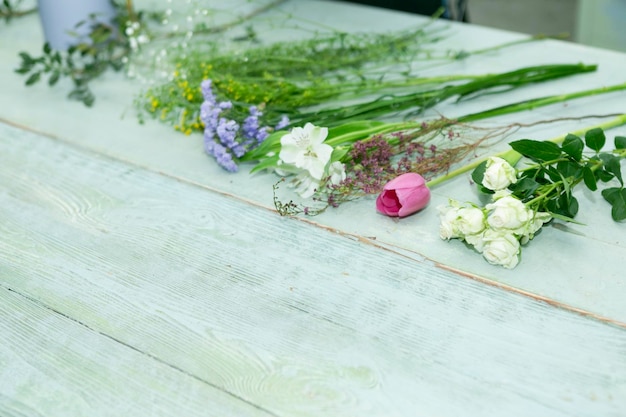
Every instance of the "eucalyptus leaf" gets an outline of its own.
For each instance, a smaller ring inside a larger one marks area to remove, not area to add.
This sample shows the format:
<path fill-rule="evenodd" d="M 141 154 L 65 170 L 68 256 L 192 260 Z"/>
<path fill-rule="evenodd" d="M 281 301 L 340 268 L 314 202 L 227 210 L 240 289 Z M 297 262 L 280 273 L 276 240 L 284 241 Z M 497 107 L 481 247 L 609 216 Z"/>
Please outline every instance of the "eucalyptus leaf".
<path fill-rule="evenodd" d="M 41 74 L 41 72 L 36 72 L 32 74 L 31 74 L 27 80 L 26 79 L 25 85 L 29 86 L 34 84 L 39 81 Z"/>
<path fill-rule="evenodd" d="M 572 134 L 568 134 L 565 138 L 561 147 L 563 151 L 575 160 L 580 161 L 582 157 L 583 147 L 584 149 L 584 144 L 583 140 L 579 137 Z"/>
<path fill-rule="evenodd" d="M 57 71 L 53 71 L 51 75 L 48 80 L 48 84 L 51 86 L 54 86 L 58 81 L 60 77 L 60 73 L 57 69 Z"/>
<path fill-rule="evenodd" d="M 559 158 L 562 153 L 561 148 L 556 144 L 552 142 L 542 141 L 537 141 L 529 139 L 522 139 L 510 143 L 510 146 L 516 151 L 525 156 L 538 162 L 542 162 L 551 161 Z"/>
<path fill-rule="evenodd" d="M 599 152 L 603 147 L 606 141 L 606 138 L 604 132 L 601 128 L 595 128 L 590 130 L 585 133 L 585 142 L 587 146 L 594 151 Z"/>

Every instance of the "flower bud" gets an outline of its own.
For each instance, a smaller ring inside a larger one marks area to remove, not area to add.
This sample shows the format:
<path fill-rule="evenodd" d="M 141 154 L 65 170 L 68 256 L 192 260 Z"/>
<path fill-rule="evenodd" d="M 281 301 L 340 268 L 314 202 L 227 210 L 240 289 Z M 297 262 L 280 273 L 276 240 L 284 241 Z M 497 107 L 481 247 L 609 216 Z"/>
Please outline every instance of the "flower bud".
<path fill-rule="evenodd" d="M 384 186 L 383 191 L 378 197 L 376 201 L 376 207 L 379 212 L 388 216 L 393 216 L 404 217 L 419 211 L 427 205 L 430 199 L 430 191 L 426 185 L 424 179 L 421 175 L 414 173 L 405 173 L 390 181 Z"/>
<path fill-rule="evenodd" d="M 515 168 L 510 165 L 506 160 L 498 157 L 490 157 L 487 161 L 482 183 L 484 187 L 494 191 L 502 190 L 506 188 L 511 184 L 517 181 Z"/>

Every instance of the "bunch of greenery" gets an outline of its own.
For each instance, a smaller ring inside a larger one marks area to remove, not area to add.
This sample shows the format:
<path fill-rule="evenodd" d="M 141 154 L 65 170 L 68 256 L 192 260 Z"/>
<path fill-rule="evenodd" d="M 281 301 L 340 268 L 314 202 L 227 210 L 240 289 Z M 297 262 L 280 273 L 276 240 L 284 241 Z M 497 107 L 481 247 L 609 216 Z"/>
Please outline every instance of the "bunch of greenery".
<path fill-rule="evenodd" d="M 2 0 L 0 3 L 0 18 L 2 18 L 7 22 L 14 18 L 24 16 L 35 12 L 36 8 L 24 9 L 20 7 L 24 0 Z"/>
<path fill-rule="evenodd" d="M 552 217 L 572 222 L 579 209 L 579 205 L 573 191 L 577 185 L 584 184 L 590 191 L 597 191 L 599 182 L 617 181 L 620 185 L 603 189 L 601 194 L 612 206 L 612 218 L 617 221 L 626 219 L 626 191 L 622 174 L 620 161 L 626 158 L 626 136 L 615 136 L 613 149 L 602 151 L 606 143 L 606 137 L 603 129 L 598 127 L 585 132 L 584 139 L 574 134 L 566 135 L 561 145 L 550 141 L 539 141 L 528 139 L 518 140 L 510 143 L 511 148 L 522 156 L 530 159 L 534 163 L 517 170 L 517 181 L 509 186 L 512 196 L 516 197 L 532 210 L 550 213 Z M 486 164 L 482 164 L 473 171 L 472 178 L 481 185 Z M 490 191 L 481 186 L 483 192 Z M 626 122 L 626 117 L 622 116 L 622 120 Z"/>
<path fill-rule="evenodd" d="M 126 34 L 126 30 L 133 22 L 137 22 L 139 18 L 132 9 L 120 4 L 114 3 L 117 9 L 116 18 L 112 24 L 100 20 L 94 15 L 89 16 L 88 20 L 79 22 L 75 29 L 87 24 L 89 28 L 87 39 L 83 39 L 76 35 L 77 42 L 65 51 L 53 50 L 48 43 L 44 44 L 41 56 L 33 56 L 26 52 L 20 52 L 21 64 L 15 71 L 19 74 L 27 76 L 25 83 L 28 87 L 38 82 L 47 75 L 47 83 L 52 87 L 62 78 L 69 78 L 73 83 L 73 88 L 67 96 L 71 99 L 78 100 L 88 106 L 93 105 L 95 98 L 89 86 L 90 82 L 109 69 L 120 71 L 124 66 L 131 49 L 130 39 Z"/>

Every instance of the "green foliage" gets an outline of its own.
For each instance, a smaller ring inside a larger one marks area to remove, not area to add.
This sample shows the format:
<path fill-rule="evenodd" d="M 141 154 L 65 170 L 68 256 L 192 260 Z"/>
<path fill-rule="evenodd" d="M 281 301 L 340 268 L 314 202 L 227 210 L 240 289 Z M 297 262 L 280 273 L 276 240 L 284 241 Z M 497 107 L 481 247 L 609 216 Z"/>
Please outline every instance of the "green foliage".
<path fill-rule="evenodd" d="M 73 83 L 73 88 L 68 95 L 68 98 L 82 102 L 87 106 L 92 106 L 95 100 L 94 95 L 89 87 L 90 82 L 109 69 L 119 72 L 124 66 L 124 62 L 131 50 L 128 40 L 123 29 L 129 20 L 123 9 L 118 7 L 118 27 L 96 20 L 96 16 L 90 16 L 88 20 L 77 23 L 76 28 L 86 25 L 90 25 L 90 31 L 86 40 L 79 39 L 77 34 L 77 43 L 69 47 L 67 51 L 60 51 L 52 49 L 48 43 L 43 44 L 42 55 L 38 56 L 32 56 L 26 52 L 20 52 L 21 64 L 14 72 L 26 76 L 25 85 L 29 86 L 37 83 L 47 77 L 47 85 L 52 86 L 57 84 L 61 78 L 69 78 Z"/>
<path fill-rule="evenodd" d="M 510 143 L 511 147 L 525 157 L 536 163 L 518 171 L 517 182 L 509 186 L 510 192 L 534 210 L 548 212 L 556 218 L 572 220 L 578 212 L 579 204 L 573 193 L 575 187 L 582 183 L 591 191 L 597 191 L 599 182 L 617 181 L 621 186 L 603 189 L 602 196 L 612 207 L 612 218 L 616 221 L 626 220 L 626 191 L 621 170 L 621 162 L 626 156 L 626 138 L 620 135 L 615 138 L 615 149 L 607 151 L 602 151 L 606 144 L 606 136 L 602 129 L 597 128 L 586 131 L 584 139 L 568 133 L 561 146 L 553 142 L 549 142 L 524 139 Z M 476 168 L 472 175 L 473 180 L 482 186 L 485 167 L 483 163 Z"/>
<path fill-rule="evenodd" d="M 4 19 L 8 23 L 14 18 L 24 16 L 32 13 L 37 10 L 34 8 L 24 10 L 20 8 L 21 3 L 23 3 L 23 0 L 2 0 L 0 3 L 0 19 Z"/>

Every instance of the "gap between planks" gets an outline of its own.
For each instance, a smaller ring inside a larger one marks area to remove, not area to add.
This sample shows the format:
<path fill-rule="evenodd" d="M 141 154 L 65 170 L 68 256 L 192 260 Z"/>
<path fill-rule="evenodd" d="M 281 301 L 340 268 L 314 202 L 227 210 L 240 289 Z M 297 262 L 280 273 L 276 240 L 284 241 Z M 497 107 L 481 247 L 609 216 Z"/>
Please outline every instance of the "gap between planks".
<path fill-rule="evenodd" d="M 462 278 L 469 279 L 497 288 L 504 291 L 520 295 L 545 304 L 614 326 L 626 329 L 626 323 L 554 300 L 554 299 L 512 286 L 443 264 L 411 250 L 393 245 L 379 242 L 372 238 L 352 233 L 320 223 L 305 217 L 291 216 L 294 220 L 306 223 L 326 231 L 397 255 L 413 261 L 432 264 L 436 268 L 450 272 Z M 250 205 L 259 208 L 278 214 L 274 208 L 246 198 L 242 196 L 222 191 L 204 184 L 138 163 L 137 162 L 92 149 L 49 133 L 13 122 L 0 117 L 0 122 L 18 129 L 37 134 L 61 143 L 72 148 L 88 153 L 97 155 L 147 171 L 155 173 L 182 183 L 188 184 Z M 88 327 L 83 323 L 77 322 L 83 326 Z M 174 367 L 181 372 L 185 371 Z M 154 360 L 160 360 L 154 356 Z M 122 342 L 112 338 L 118 342 Z"/>

